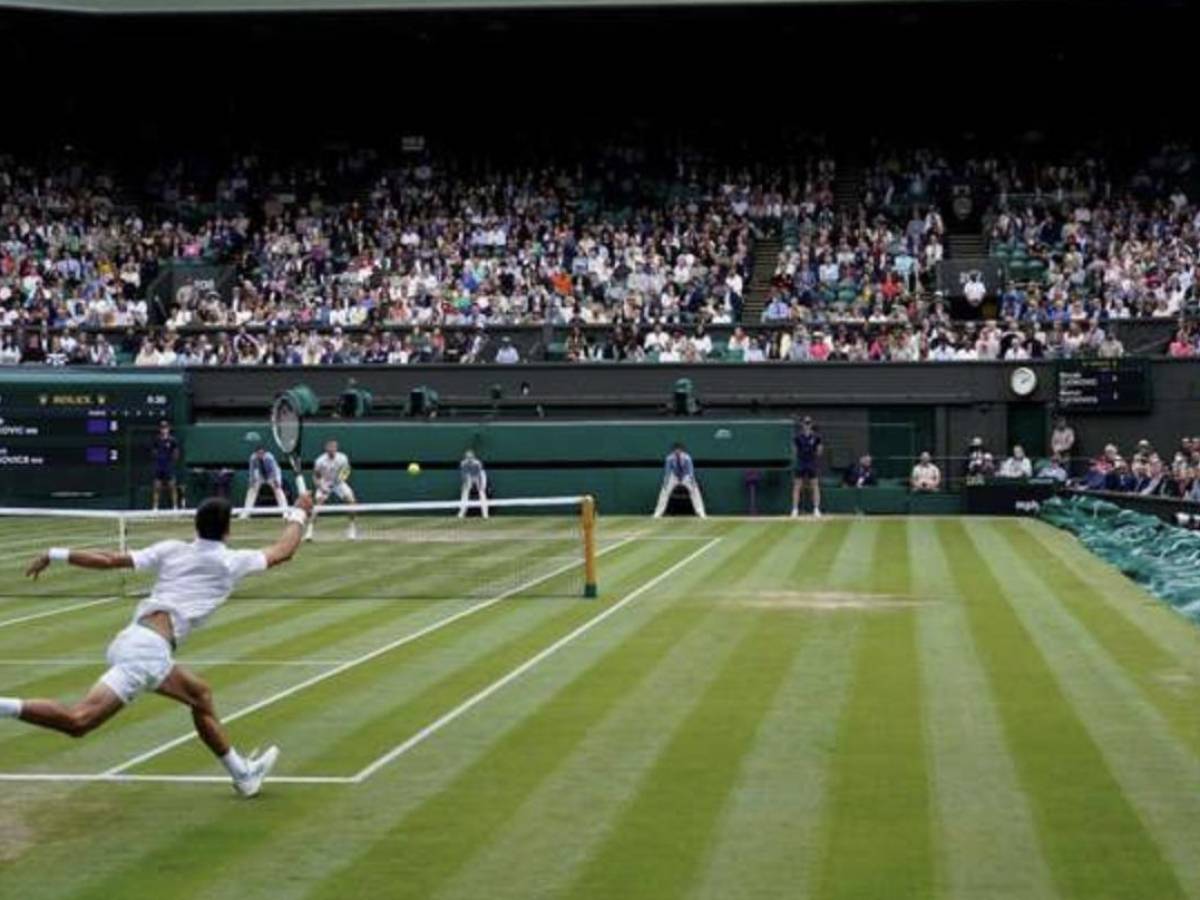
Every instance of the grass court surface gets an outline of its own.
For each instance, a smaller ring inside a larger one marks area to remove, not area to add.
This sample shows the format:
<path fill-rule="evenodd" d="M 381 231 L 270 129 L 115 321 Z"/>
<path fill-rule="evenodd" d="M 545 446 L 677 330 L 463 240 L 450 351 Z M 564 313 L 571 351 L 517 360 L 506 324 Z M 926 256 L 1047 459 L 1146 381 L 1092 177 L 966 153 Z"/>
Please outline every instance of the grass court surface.
<path fill-rule="evenodd" d="M 437 898 L 441 900 L 839 898 L 1200 898 L 1200 632 L 1053 528 L 1029 520 L 831 519 L 812 521 L 600 519 L 600 601 L 571 598 L 580 576 L 573 568 L 522 590 L 463 561 L 473 545 L 453 540 L 416 562 L 406 540 L 344 543 L 327 521 L 328 540 L 303 547 L 294 563 L 256 578 L 187 643 L 179 658 L 209 679 L 239 748 L 278 743 L 282 760 L 258 800 L 237 799 L 218 764 L 193 739 L 184 709 L 148 696 L 82 742 L 0 720 L 0 896 L 16 898 Z M 78 697 L 102 672 L 105 644 L 127 620 L 134 600 L 101 592 L 118 577 L 52 568 L 36 591 L 18 580 L 32 548 L 66 541 L 59 523 L 0 524 L 8 594 L 0 599 L 0 695 Z M 567 545 L 538 559 L 530 520 L 494 519 L 488 527 L 495 556 L 522 554 L 526 582 L 572 563 Z"/>

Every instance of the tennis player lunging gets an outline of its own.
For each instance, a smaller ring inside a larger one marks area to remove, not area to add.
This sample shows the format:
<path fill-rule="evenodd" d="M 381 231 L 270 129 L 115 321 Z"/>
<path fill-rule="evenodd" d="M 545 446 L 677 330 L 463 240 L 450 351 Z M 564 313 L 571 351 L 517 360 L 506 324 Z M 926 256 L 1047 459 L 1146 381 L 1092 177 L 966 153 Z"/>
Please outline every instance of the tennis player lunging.
<path fill-rule="evenodd" d="M 256 796 L 279 755 L 274 745 L 260 755 L 244 758 L 234 749 L 215 711 L 211 690 L 203 680 L 173 660 L 175 650 L 193 628 L 202 625 L 226 600 L 242 578 L 288 561 L 299 546 L 313 500 L 306 493 L 284 514 L 287 521 L 280 539 L 264 550 L 231 550 L 225 543 L 230 533 L 231 507 L 226 499 L 212 498 L 202 502 L 195 515 L 196 539 L 190 542 L 169 539 L 129 553 L 53 548 L 33 559 L 26 574 L 35 580 L 54 560 L 89 569 L 132 569 L 157 571 L 157 580 L 149 597 L 138 603 L 132 622 L 117 635 L 107 649 L 109 668 L 80 702 L 69 706 L 54 700 L 0 697 L 0 718 L 13 718 L 79 738 L 106 722 L 143 693 L 153 691 L 190 707 L 197 734 L 230 773 L 235 790 L 244 797 Z"/>
<path fill-rule="evenodd" d="M 316 517 L 316 509 L 325 503 L 331 495 L 348 504 L 356 504 L 355 495 L 349 484 L 351 468 L 347 455 L 339 450 L 339 446 L 337 440 L 328 440 L 325 444 L 323 453 L 314 460 L 313 470 L 316 483 L 316 504 L 305 535 L 305 540 L 313 540 Z M 351 512 L 346 535 L 348 540 L 357 540 L 356 516 Z"/>

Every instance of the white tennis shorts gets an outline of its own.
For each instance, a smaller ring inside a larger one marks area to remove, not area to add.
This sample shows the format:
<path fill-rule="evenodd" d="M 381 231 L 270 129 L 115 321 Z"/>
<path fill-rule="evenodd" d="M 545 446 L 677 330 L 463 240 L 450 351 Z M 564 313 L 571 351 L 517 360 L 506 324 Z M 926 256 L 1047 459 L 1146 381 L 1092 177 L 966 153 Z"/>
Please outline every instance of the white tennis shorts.
<path fill-rule="evenodd" d="M 324 502 L 331 494 L 337 497 L 344 502 L 352 502 L 353 498 L 353 494 L 347 482 L 339 480 L 331 484 L 318 485 L 317 490 L 317 502 Z"/>
<path fill-rule="evenodd" d="M 171 645 L 166 639 L 151 629 L 138 624 L 131 624 L 119 633 L 109 645 L 106 655 L 110 667 L 101 677 L 100 681 L 108 687 L 126 704 L 132 703 L 140 693 L 155 691 L 167 677 L 174 665 Z"/>

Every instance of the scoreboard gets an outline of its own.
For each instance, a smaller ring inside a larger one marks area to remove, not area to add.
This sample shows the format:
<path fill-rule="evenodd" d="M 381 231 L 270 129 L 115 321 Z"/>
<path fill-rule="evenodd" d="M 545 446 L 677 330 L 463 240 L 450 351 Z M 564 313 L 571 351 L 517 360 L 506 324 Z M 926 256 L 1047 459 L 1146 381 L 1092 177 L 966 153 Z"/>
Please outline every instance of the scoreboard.
<path fill-rule="evenodd" d="M 182 375 L 153 375 L 83 374 L 69 370 L 61 376 L 46 373 L 0 372 L 0 503 L 11 506 L 60 504 L 64 505 L 124 507 L 133 504 L 136 491 L 147 484 L 152 476 L 151 446 L 160 421 L 167 420 L 175 429 L 187 419 L 186 397 Z"/>
<path fill-rule="evenodd" d="M 1133 413 L 1150 411 L 1152 404 L 1152 375 L 1147 359 L 1079 359 L 1059 361 L 1057 369 L 1057 403 L 1060 408 L 1081 412 Z"/>

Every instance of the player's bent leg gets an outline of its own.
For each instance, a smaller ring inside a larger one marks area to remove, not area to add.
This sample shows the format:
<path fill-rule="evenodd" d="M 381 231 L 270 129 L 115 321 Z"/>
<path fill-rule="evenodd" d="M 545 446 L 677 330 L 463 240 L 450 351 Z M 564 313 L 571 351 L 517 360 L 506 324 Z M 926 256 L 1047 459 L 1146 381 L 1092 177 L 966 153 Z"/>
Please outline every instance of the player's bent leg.
<path fill-rule="evenodd" d="M 654 518 L 661 518 L 665 511 L 671 494 L 678 483 L 678 479 L 671 475 L 664 480 L 656 505 L 653 515 Z"/>
<path fill-rule="evenodd" d="M 251 797 L 258 794 L 265 779 L 278 759 L 279 751 L 274 745 L 260 755 L 245 758 L 232 746 L 227 733 L 216 712 L 211 689 L 205 681 L 180 665 L 175 665 L 157 689 L 158 693 L 190 707 L 194 725 L 198 735 L 208 748 L 217 756 L 232 778 L 235 790 L 244 797 Z"/>
<path fill-rule="evenodd" d="M 245 500 L 243 506 L 243 510 L 239 517 L 242 520 L 249 519 L 251 510 L 255 507 L 258 495 L 261 485 L 259 482 L 251 481 L 247 489 Z"/>
<path fill-rule="evenodd" d="M 124 700 L 105 683 L 99 681 L 80 702 L 70 706 L 54 700 L 37 699 L 23 701 L 17 717 L 25 722 L 62 733 L 72 737 L 81 737 L 94 730 L 119 712 L 125 704 Z"/>
<path fill-rule="evenodd" d="M 216 714 L 211 689 L 206 682 L 177 663 L 157 689 L 157 693 L 190 707 L 197 733 L 205 744 L 216 756 L 221 757 L 229 752 L 231 745 L 227 735 Z"/>
<path fill-rule="evenodd" d="M 346 503 L 352 505 L 357 504 L 356 496 L 353 491 L 347 483 L 342 482 L 342 489 L 339 493 L 339 497 Z M 349 521 L 346 536 L 350 541 L 357 540 L 358 535 L 357 528 L 357 519 L 356 514 L 352 513 L 349 516 Z"/>

